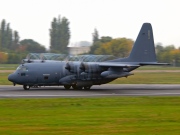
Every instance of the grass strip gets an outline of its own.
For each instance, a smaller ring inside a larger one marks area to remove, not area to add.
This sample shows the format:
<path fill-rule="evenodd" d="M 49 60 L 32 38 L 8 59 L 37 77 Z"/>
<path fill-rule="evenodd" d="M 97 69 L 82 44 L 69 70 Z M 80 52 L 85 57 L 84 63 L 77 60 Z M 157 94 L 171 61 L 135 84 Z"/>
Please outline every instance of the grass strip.
<path fill-rule="evenodd" d="M 16 70 L 16 68 L 20 65 L 18 64 L 0 64 L 0 70 Z"/>
<path fill-rule="evenodd" d="M 172 73 L 166 72 L 167 73 L 163 72 L 146 72 L 142 73 L 138 72 L 133 75 L 126 78 L 125 77 L 117 79 L 110 83 L 113 84 L 180 84 L 180 72 L 173 72 L 175 73 L 171 72 Z"/>
<path fill-rule="evenodd" d="M 11 83 L 8 79 L 8 75 L 11 73 L 0 73 L 0 85 L 12 85 L 12 81 Z"/>
<path fill-rule="evenodd" d="M 13 134 L 14 135 L 50 135 L 60 134 L 67 135 L 108 135 L 110 134 L 115 135 L 137 135 L 135 134 L 142 135 L 146 134 L 149 135 L 155 134 L 162 135 L 179 135 L 180 133 L 179 126 L 180 128 L 180 97 L 114 97 L 110 98 L 70 98 L 48 99 L 0 99 L 0 134 L 3 135 Z"/>

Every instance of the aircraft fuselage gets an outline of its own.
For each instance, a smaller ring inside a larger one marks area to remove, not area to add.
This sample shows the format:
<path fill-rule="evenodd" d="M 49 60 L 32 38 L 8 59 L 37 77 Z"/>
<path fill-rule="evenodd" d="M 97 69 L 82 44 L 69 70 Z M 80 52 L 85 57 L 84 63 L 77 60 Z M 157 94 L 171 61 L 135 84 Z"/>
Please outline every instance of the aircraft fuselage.
<path fill-rule="evenodd" d="M 94 62 L 83 63 L 79 62 L 68 62 L 68 63 L 64 61 L 55 61 L 51 62 L 45 62 L 27 63 L 20 65 L 15 72 L 9 75 L 9 80 L 16 84 L 32 86 L 41 86 L 62 85 L 71 85 L 69 86 L 75 85 L 79 87 L 98 85 L 110 82 L 117 78 L 110 78 L 102 77 L 101 73 L 105 70 L 104 68 L 100 67 Z"/>

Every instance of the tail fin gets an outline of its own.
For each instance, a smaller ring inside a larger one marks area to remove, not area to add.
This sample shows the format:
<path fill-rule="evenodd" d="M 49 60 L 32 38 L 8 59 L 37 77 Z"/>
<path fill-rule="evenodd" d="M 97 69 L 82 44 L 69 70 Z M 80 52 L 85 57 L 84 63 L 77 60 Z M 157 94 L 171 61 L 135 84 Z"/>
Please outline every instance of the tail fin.
<path fill-rule="evenodd" d="M 142 26 L 137 38 L 132 49 L 131 53 L 130 53 L 129 57 L 125 58 L 120 58 L 113 60 L 107 61 L 110 62 L 118 62 L 135 63 L 139 65 L 139 66 L 148 65 L 171 65 L 168 63 L 157 63 L 155 51 L 154 40 L 153 36 L 153 32 L 152 27 L 150 23 L 144 23 Z"/>
<path fill-rule="evenodd" d="M 137 38 L 135 42 L 131 52 L 129 56 L 126 60 L 130 62 L 156 62 L 156 57 L 154 43 L 153 32 L 152 27 L 150 23 L 144 23 L 142 26 Z"/>

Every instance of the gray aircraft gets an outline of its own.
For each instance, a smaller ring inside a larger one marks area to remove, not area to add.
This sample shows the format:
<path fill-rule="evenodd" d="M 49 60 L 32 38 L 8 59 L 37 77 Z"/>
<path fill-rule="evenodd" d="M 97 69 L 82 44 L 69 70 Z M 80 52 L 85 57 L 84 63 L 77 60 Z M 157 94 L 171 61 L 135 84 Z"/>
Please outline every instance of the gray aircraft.
<path fill-rule="evenodd" d="M 132 75 L 131 71 L 136 69 L 141 66 L 150 65 L 169 65 L 166 63 L 157 63 L 154 44 L 153 34 L 152 27 L 150 23 L 144 23 L 142 26 L 137 38 L 133 46 L 132 50 L 130 54 L 127 58 L 119 58 L 102 62 L 92 62 L 70 61 L 57 61 L 41 60 L 34 62 L 28 62 L 20 65 L 15 72 L 9 75 L 8 78 L 9 81 L 13 82 L 14 86 L 16 84 L 23 85 L 23 87 L 26 91 L 32 87 L 45 86 L 56 86 L 63 85 L 67 89 L 73 88 L 74 89 L 90 89 L 92 85 L 99 85 L 107 83 L 112 81 L 118 78 L 125 77 Z"/>

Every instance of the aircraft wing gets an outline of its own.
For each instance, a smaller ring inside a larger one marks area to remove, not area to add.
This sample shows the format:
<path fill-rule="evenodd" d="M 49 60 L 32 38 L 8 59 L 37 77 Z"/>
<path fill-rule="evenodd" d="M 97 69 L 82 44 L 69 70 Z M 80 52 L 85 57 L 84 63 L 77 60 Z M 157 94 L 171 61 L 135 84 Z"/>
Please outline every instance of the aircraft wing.
<path fill-rule="evenodd" d="M 138 64 L 143 66 L 144 65 L 171 65 L 168 63 L 163 63 L 151 62 L 142 62 L 140 63 Z"/>
<path fill-rule="evenodd" d="M 98 66 L 105 67 L 138 67 L 141 65 L 129 63 L 123 63 L 109 62 L 102 62 L 98 64 L 100 65 Z"/>
<path fill-rule="evenodd" d="M 105 67 L 125 67 L 123 68 L 130 67 L 136 67 L 148 65 L 171 65 L 168 63 L 162 63 L 152 62 L 148 62 L 134 63 L 123 63 L 109 62 L 102 62 L 98 64 L 100 65 L 98 66 Z"/>

